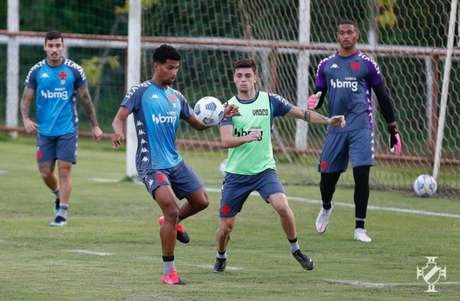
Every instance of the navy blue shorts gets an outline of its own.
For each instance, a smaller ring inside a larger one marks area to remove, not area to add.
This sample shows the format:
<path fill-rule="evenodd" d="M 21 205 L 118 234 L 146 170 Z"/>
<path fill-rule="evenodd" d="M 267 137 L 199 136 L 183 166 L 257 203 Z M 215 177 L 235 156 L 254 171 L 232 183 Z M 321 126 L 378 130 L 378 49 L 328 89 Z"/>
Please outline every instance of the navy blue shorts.
<path fill-rule="evenodd" d="M 326 135 L 325 142 L 322 153 L 320 157 L 319 171 L 323 173 L 342 172 L 346 170 L 349 160 L 351 161 L 352 167 L 363 166 L 370 166 L 375 164 L 374 155 L 374 137 L 372 129 L 368 129 L 367 128 L 347 132 L 328 134 Z"/>
<path fill-rule="evenodd" d="M 243 205 L 251 192 L 257 191 L 263 199 L 267 202 L 270 195 L 281 192 L 284 193 L 284 189 L 275 170 L 273 169 L 267 169 L 260 173 L 255 175 L 243 175 L 228 173 L 225 176 L 221 193 L 220 210 L 220 217 L 234 217 L 237 213 L 241 211 Z"/>
<path fill-rule="evenodd" d="M 158 170 L 153 169 L 146 172 L 141 178 L 149 193 L 154 197 L 154 191 L 159 187 L 163 185 L 170 185 L 178 199 L 182 199 L 194 192 L 203 187 L 202 182 L 198 178 L 195 172 L 182 160 L 179 164 L 171 168 Z"/>
<path fill-rule="evenodd" d="M 76 154 L 78 138 L 78 133 L 71 133 L 59 136 L 44 136 L 37 133 L 36 140 L 36 145 L 37 149 L 36 154 L 37 162 L 42 163 L 40 162 L 54 161 L 59 160 L 69 162 L 75 164 L 77 155 Z"/>

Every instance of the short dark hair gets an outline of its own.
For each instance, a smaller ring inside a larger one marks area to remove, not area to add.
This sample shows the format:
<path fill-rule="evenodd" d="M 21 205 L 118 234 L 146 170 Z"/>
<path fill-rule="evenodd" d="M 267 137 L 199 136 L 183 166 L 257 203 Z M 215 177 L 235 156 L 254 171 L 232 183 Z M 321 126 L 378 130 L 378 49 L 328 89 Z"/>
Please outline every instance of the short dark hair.
<path fill-rule="evenodd" d="M 238 69 L 239 68 L 251 68 L 254 72 L 255 74 L 257 71 L 257 66 L 254 60 L 252 59 L 241 59 L 236 61 L 235 61 L 233 65 L 234 70 Z"/>
<path fill-rule="evenodd" d="M 153 62 L 164 63 L 169 59 L 171 60 L 180 61 L 181 57 L 177 50 L 172 46 L 166 44 L 162 44 L 162 45 L 155 49 L 154 53 L 153 54 Z"/>
<path fill-rule="evenodd" d="M 48 31 L 45 36 L 45 43 L 49 40 L 57 39 L 61 39 L 63 42 L 63 37 L 62 33 L 58 31 L 52 30 L 53 31 Z"/>
<path fill-rule="evenodd" d="M 354 20 L 350 19 L 342 19 L 342 21 L 341 19 L 337 25 L 337 29 L 338 29 L 340 25 L 353 25 L 358 31 L 359 33 L 359 28 L 357 24 Z"/>

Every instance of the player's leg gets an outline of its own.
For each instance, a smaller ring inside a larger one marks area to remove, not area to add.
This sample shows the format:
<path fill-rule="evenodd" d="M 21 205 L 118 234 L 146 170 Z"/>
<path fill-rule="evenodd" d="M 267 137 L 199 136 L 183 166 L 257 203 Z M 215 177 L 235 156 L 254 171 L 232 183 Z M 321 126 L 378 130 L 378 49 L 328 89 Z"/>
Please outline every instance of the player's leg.
<path fill-rule="evenodd" d="M 53 222 L 50 223 L 50 226 L 64 226 L 67 222 L 68 217 L 67 217 L 72 189 L 72 165 L 76 163 L 77 133 L 73 133 L 56 137 L 56 157 L 58 161 L 58 174 L 60 191 L 59 194 L 60 203 Z"/>
<path fill-rule="evenodd" d="M 179 165 L 173 168 L 168 171 L 168 177 L 175 195 L 179 199 L 185 198 L 187 201 L 180 206 L 176 230 L 177 230 L 177 239 L 183 243 L 188 243 L 190 239 L 184 226 L 178 222 L 201 211 L 208 207 L 209 203 L 208 196 L 204 188 L 202 183 L 198 178 L 196 174 L 183 160 Z"/>
<path fill-rule="evenodd" d="M 164 181 L 164 184 L 155 189 L 153 195 L 163 214 L 164 220 L 162 225 L 160 228 L 160 235 L 162 251 L 163 267 L 162 283 L 167 284 L 175 285 L 178 284 L 184 284 L 176 270 L 174 253 L 176 241 L 176 227 L 179 214 L 179 208 L 176 202 L 176 198 L 170 185 L 167 185 Z"/>
<path fill-rule="evenodd" d="M 47 187 L 52 191 L 55 196 L 55 202 L 54 207 L 55 213 L 59 208 L 59 193 L 58 180 L 54 173 L 56 158 L 56 139 L 55 139 L 37 134 L 36 141 L 37 150 L 36 155 L 38 167 L 42 179 Z"/>
<path fill-rule="evenodd" d="M 312 259 L 301 252 L 298 240 L 294 214 L 290 207 L 282 185 L 275 170 L 271 169 L 267 169 L 257 176 L 256 189 L 264 200 L 266 200 L 274 209 L 279 215 L 282 228 L 285 233 L 290 245 L 291 253 L 304 269 L 311 270 L 314 268 L 314 263 Z"/>
<path fill-rule="evenodd" d="M 354 239 L 364 242 L 371 242 L 371 238 L 367 234 L 365 227 L 366 216 L 369 197 L 369 180 L 370 168 L 374 163 L 374 145 L 373 134 L 370 128 L 351 132 L 350 135 L 350 155 L 353 168 L 353 174 L 355 183 L 354 192 L 355 214 L 355 224 Z"/>
<path fill-rule="evenodd" d="M 226 218 L 221 218 L 220 221 L 219 226 L 216 232 L 216 249 L 217 253 L 216 256 L 216 260 L 213 269 L 214 272 L 222 272 L 226 270 L 227 250 L 228 244 L 230 239 L 230 235 L 233 230 L 235 223 L 235 217 L 230 217 Z"/>
<path fill-rule="evenodd" d="M 320 159 L 319 169 L 321 173 L 320 188 L 322 202 L 322 206 L 316 218 L 315 225 L 317 232 L 321 234 L 325 232 L 327 229 L 333 208 L 333 196 L 341 173 L 345 170 L 348 163 L 348 152 L 346 134 L 330 134 L 326 136 L 325 144 Z"/>
<path fill-rule="evenodd" d="M 225 271 L 227 260 L 227 250 L 230 238 L 230 235 L 234 227 L 236 215 L 240 212 L 244 203 L 255 187 L 253 183 L 255 176 L 249 176 L 226 173 L 222 187 L 219 214 L 220 220 L 218 228 L 216 232 L 216 257 L 213 269 L 214 272 L 221 272 Z"/>
<path fill-rule="evenodd" d="M 294 257 L 304 269 L 308 270 L 312 270 L 314 267 L 314 263 L 312 259 L 301 251 L 298 241 L 294 215 L 291 209 L 288 204 L 287 198 L 284 192 L 277 192 L 272 194 L 268 198 L 268 200 L 271 205 L 278 214 L 279 215 L 282 227 L 290 244 L 291 252 Z"/>

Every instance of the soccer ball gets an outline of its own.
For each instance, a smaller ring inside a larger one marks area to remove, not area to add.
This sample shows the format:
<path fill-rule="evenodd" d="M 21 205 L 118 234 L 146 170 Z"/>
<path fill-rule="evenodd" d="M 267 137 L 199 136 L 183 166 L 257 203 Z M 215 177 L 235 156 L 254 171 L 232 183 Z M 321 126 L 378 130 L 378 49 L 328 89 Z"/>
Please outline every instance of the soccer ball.
<path fill-rule="evenodd" d="M 219 170 L 222 176 L 225 177 L 226 173 L 225 170 L 227 163 L 227 159 L 224 159 L 219 165 Z"/>
<path fill-rule="evenodd" d="M 414 192 L 415 192 L 417 196 L 425 197 L 432 196 L 437 190 L 437 183 L 435 179 L 431 176 L 426 174 L 423 174 L 418 176 L 414 182 L 413 186 Z"/>
<path fill-rule="evenodd" d="M 202 98 L 197 101 L 194 107 L 194 112 L 196 117 L 202 125 L 209 126 L 214 126 L 220 123 L 224 116 L 224 108 L 220 101 L 216 98 L 211 96 L 207 96 Z"/>

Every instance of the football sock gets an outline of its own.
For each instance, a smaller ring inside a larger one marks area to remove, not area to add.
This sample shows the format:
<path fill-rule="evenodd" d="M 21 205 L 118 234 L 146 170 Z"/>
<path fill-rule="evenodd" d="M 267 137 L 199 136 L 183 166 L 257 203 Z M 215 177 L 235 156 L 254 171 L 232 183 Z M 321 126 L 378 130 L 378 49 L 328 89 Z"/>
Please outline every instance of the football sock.
<path fill-rule="evenodd" d="M 293 253 L 298 250 L 300 249 L 298 242 L 298 239 L 296 238 L 294 239 L 288 239 L 290 244 L 291 249 L 291 253 Z"/>
<path fill-rule="evenodd" d="M 60 198 L 59 197 L 59 189 L 55 189 L 57 190 L 53 191 L 54 196 L 55 194 L 56 199 Z"/>
<path fill-rule="evenodd" d="M 323 207 L 325 210 L 329 210 L 332 206 L 331 203 L 333 195 L 335 191 L 336 184 L 340 176 L 340 172 L 335 172 L 331 173 L 321 173 L 320 188 L 322 200 Z"/>
<path fill-rule="evenodd" d="M 354 194 L 355 212 L 355 219 L 360 222 L 359 228 L 364 228 L 364 221 L 366 217 L 369 195 L 369 180 L 370 166 L 359 166 L 354 168 L 353 169 L 353 173 L 355 184 Z"/>
<path fill-rule="evenodd" d="M 60 204 L 59 207 L 58 212 L 57 210 L 56 216 L 60 216 L 66 219 L 67 219 L 67 217 L 68 205 L 66 204 Z"/>
<path fill-rule="evenodd" d="M 226 251 L 220 252 L 221 251 L 217 251 L 216 258 L 222 259 L 226 259 L 227 257 L 227 255 Z"/>
<path fill-rule="evenodd" d="M 174 256 L 162 256 L 163 260 L 163 274 L 165 275 L 169 274 L 169 272 L 177 270 L 175 269 Z"/>
<path fill-rule="evenodd" d="M 363 228 L 364 230 L 365 220 L 363 219 L 356 218 L 355 221 L 355 228 Z"/>

